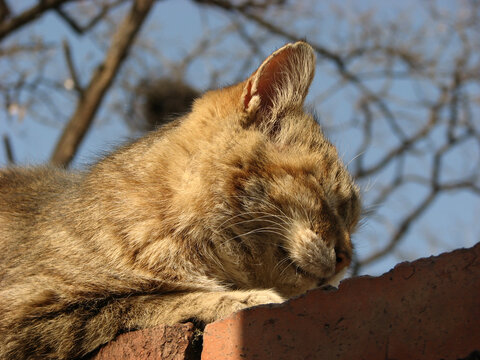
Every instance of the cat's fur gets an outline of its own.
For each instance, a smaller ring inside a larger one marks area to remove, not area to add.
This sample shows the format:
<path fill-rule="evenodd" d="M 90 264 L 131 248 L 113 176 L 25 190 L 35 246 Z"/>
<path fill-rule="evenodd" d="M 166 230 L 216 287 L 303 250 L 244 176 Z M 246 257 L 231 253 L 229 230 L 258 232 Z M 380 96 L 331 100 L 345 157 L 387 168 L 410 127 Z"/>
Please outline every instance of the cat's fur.
<path fill-rule="evenodd" d="M 49 168 L 4 169 L 0 173 L 0 359 L 47 358 L 72 358 L 87 354 L 124 331 L 195 319 L 208 323 L 242 308 L 265 303 L 278 302 L 328 282 L 348 266 L 352 255 L 350 236 L 357 223 L 360 210 L 358 190 L 339 159 L 335 148 L 326 140 L 314 118 L 303 111 L 303 103 L 314 73 L 315 55 L 308 43 L 287 44 L 266 59 L 250 78 L 236 85 L 207 93 L 196 101 L 190 114 L 113 153 L 82 174 Z"/>

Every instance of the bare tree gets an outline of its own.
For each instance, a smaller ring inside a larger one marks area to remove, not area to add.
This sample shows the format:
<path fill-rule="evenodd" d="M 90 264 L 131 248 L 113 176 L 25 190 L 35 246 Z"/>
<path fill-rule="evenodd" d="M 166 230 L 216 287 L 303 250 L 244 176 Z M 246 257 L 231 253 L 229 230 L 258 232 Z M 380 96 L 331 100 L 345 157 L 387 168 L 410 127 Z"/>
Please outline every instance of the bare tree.
<path fill-rule="evenodd" d="M 394 255 L 401 259 L 413 227 L 428 226 L 428 246 L 436 243 L 439 250 L 447 248 L 440 233 L 422 222 L 446 194 L 466 196 L 476 200 L 480 194 L 480 124 L 479 120 L 480 90 L 480 4 L 474 0 L 443 5 L 434 0 L 406 5 L 393 4 L 368 8 L 356 2 L 259 0 L 190 0 L 202 20 L 203 34 L 198 35 L 196 45 L 174 60 L 167 55 L 166 46 L 158 46 L 155 37 L 168 38 L 168 34 L 150 30 L 141 33 L 132 52 L 132 45 L 147 15 L 155 10 L 161 11 L 163 3 L 150 0 L 56 1 L 42 1 L 28 9 L 16 11 L 0 0 L 0 60 L 16 69 L 21 63 L 16 59 L 27 54 L 33 57 L 30 68 L 21 68 L 0 79 L 0 96 L 6 118 L 27 116 L 27 112 L 64 129 L 51 158 L 52 163 L 67 167 L 76 154 L 99 109 L 108 107 L 113 121 L 129 121 L 138 116 L 137 101 L 139 95 L 148 93 L 144 80 L 153 78 L 148 63 L 155 63 L 160 76 L 166 76 L 190 88 L 199 68 L 207 70 L 201 87 L 207 88 L 234 81 L 244 78 L 270 50 L 282 43 L 306 38 L 318 54 L 317 82 L 313 84 L 311 100 L 327 133 L 342 147 L 342 141 L 349 143 L 342 150 L 352 172 L 363 188 L 368 230 L 360 231 L 358 243 L 364 243 L 354 264 L 353 273 L 366 272 L 373 264 Z M 84 85 L 85 71 L 78 71 L 79 59 L 70 43 L 51 44 L 37 37 L 15 41 L 17 30 L 28 27 L 47 13 L 56 14 L 76 35 L 91 37 L 103 52 L 103 58 Z M 52 49 L 62 56 L 63 65 L 68 70 L 67 79 L 47 76 Z M 13 162 L 15 150 L 6 136 L 4 143 L 9 162 Z M 408 252 L 411 257 L 421 253 L 418 249 Z M 418 248 L 427 241 L 418 237 Z M 113 93 L 117 95 L 109 99 L 104 96 Z M 439 209 L 444 215 L 451 209 Z"/>

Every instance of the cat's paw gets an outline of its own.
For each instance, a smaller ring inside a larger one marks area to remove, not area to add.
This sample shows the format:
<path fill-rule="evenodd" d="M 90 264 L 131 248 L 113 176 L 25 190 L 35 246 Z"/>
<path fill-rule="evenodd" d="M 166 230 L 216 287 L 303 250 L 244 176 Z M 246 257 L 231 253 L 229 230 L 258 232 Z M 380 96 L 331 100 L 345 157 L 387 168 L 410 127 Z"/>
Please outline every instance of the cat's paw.
<path fill-rule="evenodd" d="M 282 303 L 285 299 L 283 298 L 273 290 L 254 290 L 250 291 L 242 291 L 230 292 L 222 296 L 219 300 L 217 304 L 215 318 L 220 319 L 225 317 L 237 311 L 254 306 L 272 303 Z"/>
<path fill-rule="evenodd" d="M 255 291 L 247 292 L 243 298 L 242 303 L 246 305 L 245 307 L 250 307 L 258 305 L 273 303 L 281 303 L 285 300 L 279 294 L 272 290 L 257 290 Z"/>

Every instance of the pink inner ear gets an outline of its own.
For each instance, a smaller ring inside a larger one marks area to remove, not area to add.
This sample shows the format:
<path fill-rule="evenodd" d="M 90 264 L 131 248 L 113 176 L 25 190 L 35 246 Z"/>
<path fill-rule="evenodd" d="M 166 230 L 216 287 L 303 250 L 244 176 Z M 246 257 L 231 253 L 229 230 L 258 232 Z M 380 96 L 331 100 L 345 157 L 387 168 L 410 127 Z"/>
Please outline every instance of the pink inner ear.
<path fill-rule="evenodd" d="M 261 107 L 265 110 L 269 109 L 272 107 L 276 93 L 275 89 L 282 86 L 282 83 L 288 75 L 288 72 L 292 70 L 291 62 L 292 50 L 291 48 L 287 47 L 275 55 L 266 63 L 259 76 L 257 88 L 257 92 L 260 96 L 261 100 Z"/>
<path fill-rule="evenodd" d="M 275 96 L 277 95 L 276 89 L 282 86 L 285 79 L 294 66 L 292 63 L 292 57 L 295 51 L 294 48 L 287 46 L 273 54 L 251 75 L 247 83 L 243 103 L 245 109 L 248 109 L 251 100 L 253 96 L 258 94 L 260 97 L 260 106 L 264 111 L 268 111 L 273 105 Z M 256 86 L 253 90 L 253 85 L 256 81 Z"/>

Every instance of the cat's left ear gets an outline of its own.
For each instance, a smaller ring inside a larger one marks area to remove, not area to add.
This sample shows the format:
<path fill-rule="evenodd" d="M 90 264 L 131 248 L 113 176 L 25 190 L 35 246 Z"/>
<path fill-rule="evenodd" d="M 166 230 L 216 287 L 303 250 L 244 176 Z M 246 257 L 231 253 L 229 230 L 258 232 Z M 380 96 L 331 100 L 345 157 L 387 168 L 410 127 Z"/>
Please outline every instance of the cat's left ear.
<path fill-rule="evenodd" d="M 302 107 L 314 74 L 316 60 L 314 51 L 311 46 L 304 42 L 297 42 L 292 44 L 288 44 L 271 54 L 251 76 L 245 83 L 242 95 L 242 106 L 247 115 L 245 126 L 256 126 L 262 129 L 272 131 L 280 127 L 281 119 L 285 113 L 292 109 L 297 109 Z"/>

